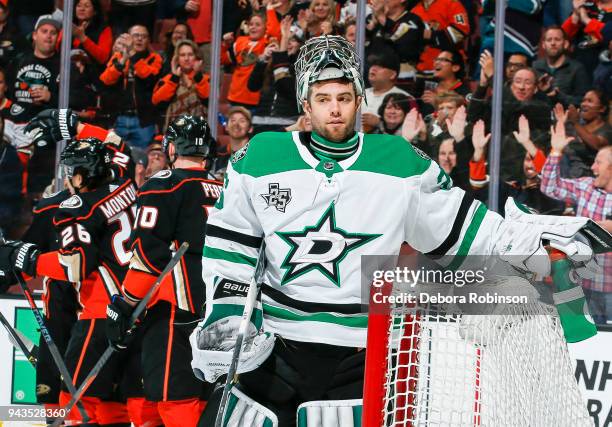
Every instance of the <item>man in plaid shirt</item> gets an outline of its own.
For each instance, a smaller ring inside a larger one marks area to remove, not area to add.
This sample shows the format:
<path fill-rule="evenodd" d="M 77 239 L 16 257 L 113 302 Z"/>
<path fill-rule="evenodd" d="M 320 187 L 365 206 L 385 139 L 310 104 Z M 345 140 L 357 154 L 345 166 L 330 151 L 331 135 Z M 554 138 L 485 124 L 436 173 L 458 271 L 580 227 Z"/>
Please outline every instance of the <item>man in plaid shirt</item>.
<path fill-rule="evenodd" d="M 549 197 L 570 202 L 576 205 L 576 215 L 590 218 L 609 232 L 612 232 L 612 146 L 606 146 L 600 149 L 591 168 L 595 177 L 585 177 L 574 179 L 560 178 L 560 165 L 563 149 L 575 138 L 566 136 L 564 120 L 559 120 L 555 128 L 551 130 L 551 143 L 552 149 L 544 165 L 541 175 L 541 191 Z M 597 277 L 593 280 L 582 279 L 582 284 L 590 306 L 593 317 L 596 323 L 612 323 L 612 253 L 597 255 L 597 261 L 603 268 L 603 275 Z"/>

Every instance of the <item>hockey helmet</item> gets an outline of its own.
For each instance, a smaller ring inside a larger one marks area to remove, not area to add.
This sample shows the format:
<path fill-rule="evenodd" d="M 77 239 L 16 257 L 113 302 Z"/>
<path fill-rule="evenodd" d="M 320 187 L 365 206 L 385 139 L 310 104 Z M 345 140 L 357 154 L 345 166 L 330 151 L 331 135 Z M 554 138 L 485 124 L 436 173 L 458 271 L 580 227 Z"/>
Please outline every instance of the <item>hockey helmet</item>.
<path fill-rule="evenodd" d="M 76 139 L 68 143 L 60 155 L 61 163 L 65 169 L 67 177 L 71 178 L 75 174 L 81 174 L 85 179 L 101 178 L 106 177 L 110 171 L 111 159 L 111 154 L 102 141 L 96 138 L 91 137 L 82 139 Z"/>
<path fill-rule="evenodd" d="M 162 141 L 162 147 L 164 152 L 168 154 L 169 143 L 172 143 L 176 150 L 176 154 L 180 156 L 192 156 L 210 159 L 214 158 L 216 153 L 216 142 L 212 136 L 207 122 L 202 116 L 181 115 L 169 125 Z"/>
<path fill-rule="evenodd" d="M 360 59 L 351 43 L 342 36 L 329 36 L 325 35 L 309 39 L 300 49 L 295 65 L 298 108 L 302 110 L 302 102 L 307 99 L 309 88 L 314 82 L 343 78 L 353 82 L 357 96 L 361 96 L 365 99 L 365 87 L 363 78 L 360 71 Z"/>

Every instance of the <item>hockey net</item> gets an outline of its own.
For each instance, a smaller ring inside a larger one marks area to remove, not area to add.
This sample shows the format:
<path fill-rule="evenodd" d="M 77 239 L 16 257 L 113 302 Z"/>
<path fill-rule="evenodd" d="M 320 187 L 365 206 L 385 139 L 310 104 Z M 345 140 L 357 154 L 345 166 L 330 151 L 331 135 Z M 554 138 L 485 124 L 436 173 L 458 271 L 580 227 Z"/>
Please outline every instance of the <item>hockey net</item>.
<path fill-rule="evenodd" d="M 493 315 L 468 315 L 449 312 L 448 307 L 388 305 L 384 314 L 370 306 L 364 394 L 364 427 L 403 426 L 592 426 L 591 422 L 573 374 L 573 368 L 558 317 L 554 316 L 554 307 L 538 302 L 537 298 L 531 305 L 506 304 L 497 306 Z M 503 287 L 502 293 L 519 293 L 529 282 L 522 280 L 512 283 L 497 283 L 491 286 Z M 393 286 L 387 285 L 387 294 L 397 291 Z"/>

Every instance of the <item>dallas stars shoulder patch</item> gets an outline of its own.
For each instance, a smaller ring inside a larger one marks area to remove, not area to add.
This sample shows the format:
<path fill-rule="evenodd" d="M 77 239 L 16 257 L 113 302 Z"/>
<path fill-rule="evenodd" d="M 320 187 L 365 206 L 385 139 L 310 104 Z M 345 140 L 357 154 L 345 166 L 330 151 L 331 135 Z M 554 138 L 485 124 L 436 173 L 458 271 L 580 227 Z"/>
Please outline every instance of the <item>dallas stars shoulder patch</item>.
<path fill-rule="evenodd" d="M 231 157 L 231 163 L 234 164 L 236 163 L 245 157 L 247 151 L 249 146 L 248 142 L 246 145 L 234 153 Z"/>
<path fill-rule="evenodd" d="M 331 204 L 314 226 L 306 226 L 302 231 L 288 232 L 275 232 L 290 248 L 280 267 L 286 270 L 281 280 L 281 285 L 285 285 L 307 272 L 317 270 L 332 282 L 337 287 L 341 287 L 341 281 L 339 265 L 345 259 L 349 252 L 370 242 L 380 236 L 380 234 L 368 234 L 348 232 L 337 226 L 336 221 L 334 204 Z"/>

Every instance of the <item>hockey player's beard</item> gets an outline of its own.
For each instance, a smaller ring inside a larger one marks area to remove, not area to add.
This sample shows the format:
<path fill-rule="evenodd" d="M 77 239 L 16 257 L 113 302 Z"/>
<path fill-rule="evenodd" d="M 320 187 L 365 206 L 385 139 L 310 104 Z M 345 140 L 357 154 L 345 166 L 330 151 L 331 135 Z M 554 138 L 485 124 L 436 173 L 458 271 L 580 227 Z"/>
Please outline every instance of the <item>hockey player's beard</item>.
<path fill-rule="evenodd" d="M 312 130 L 319 135 L 332 142 L 343 142 L 350 138 L 354 133 L 355 124 L 356 120 L 356 114 L 347 122 L 346 122 L 344 127 L 340 129 L 335 129 L 331 130 L 327 128 L 327 124 L 325 123 L 321 124 L 311 119 L 312 126 Z"/>

